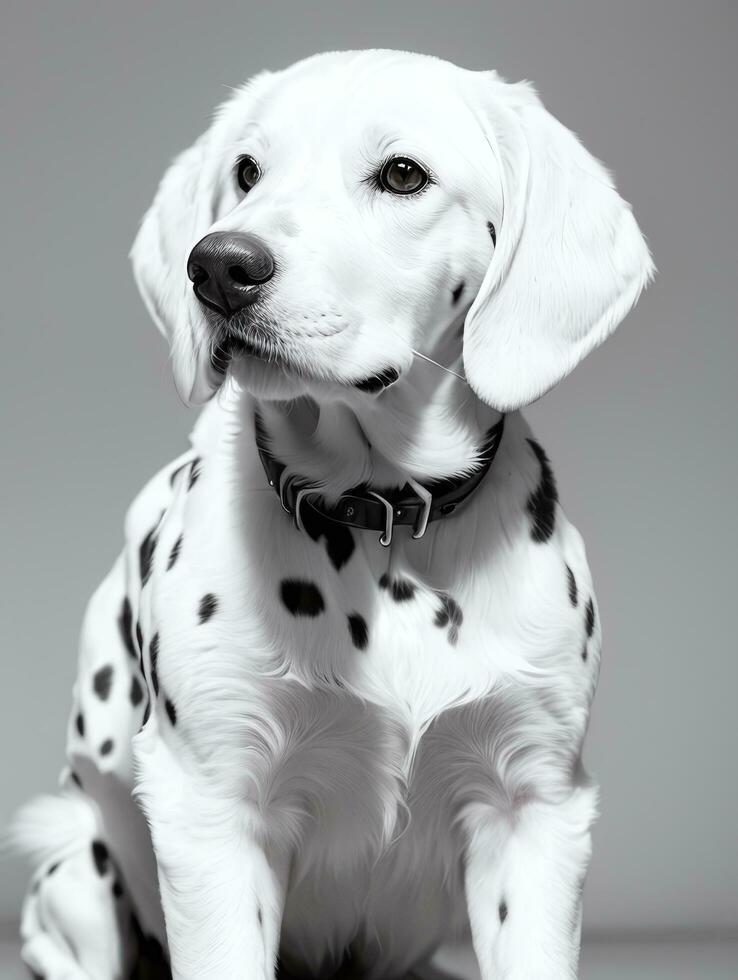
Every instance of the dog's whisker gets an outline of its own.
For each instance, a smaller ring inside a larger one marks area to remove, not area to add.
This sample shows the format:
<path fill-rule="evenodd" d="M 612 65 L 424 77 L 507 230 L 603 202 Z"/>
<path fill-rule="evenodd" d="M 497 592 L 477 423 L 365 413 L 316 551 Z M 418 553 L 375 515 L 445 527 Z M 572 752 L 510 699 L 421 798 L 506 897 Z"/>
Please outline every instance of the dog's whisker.
<path fill-rule="evenodd" d="M 467 379 L 460 374 L 450 368 L 446 367 L 429 357 L 429 356 L 411 348 L 411 352 L 416 356 L 426 361 L 440 369 L 454 376 L 468 385 Z"/>

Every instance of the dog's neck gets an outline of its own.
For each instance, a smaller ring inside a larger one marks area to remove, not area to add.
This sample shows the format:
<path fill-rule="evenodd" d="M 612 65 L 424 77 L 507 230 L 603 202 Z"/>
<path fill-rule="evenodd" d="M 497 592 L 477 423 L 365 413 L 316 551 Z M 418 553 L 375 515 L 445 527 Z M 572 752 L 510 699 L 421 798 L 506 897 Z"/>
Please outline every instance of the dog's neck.
<path fill-rule="evenodd" d="M 251 410 L 260 414 L 268 450 L 287 467 L 286 474 L 322 488 L 326 501 L 333 501 L 348 489 L 364 484 L 377 488 L 402 487 L 409 478 L 425 483 L 451 476 L 466 475 L 476 469 L 490 429 L 501 415 L 482 403 L 463 380 L 418 360 L 399 382 L 377 396 L 361 396 L 360 406 L 337 401 L 319 403 L 307 396 L 287 402 L 251 400 Z"/>

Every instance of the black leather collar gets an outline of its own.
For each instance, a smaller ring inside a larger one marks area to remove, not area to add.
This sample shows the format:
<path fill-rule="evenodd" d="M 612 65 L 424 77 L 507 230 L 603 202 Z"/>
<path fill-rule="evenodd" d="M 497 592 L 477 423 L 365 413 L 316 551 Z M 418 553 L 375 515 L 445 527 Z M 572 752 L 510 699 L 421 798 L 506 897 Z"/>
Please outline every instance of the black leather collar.
<path fill-rule="evenodd" d="M 358 486 L 341 495 L 335 504 L 329 505 L 323 501 L 320 490 L 299 477 L 284 477 L 286 467 L 270 453 L 265 444 L 268 437 L 258 411 L 255 415 L 255 432 L 257 449 L 270 486 L 275 489 L 286 512 L 294 517 L 296 525 L 302 530 L 302 512 L 306 507 L 335 523 L 359 529 L 381 531 L 380 543 L 386 547 L 391 543 L 393 527 L 397 525 L 411 525 L 414 529 L 413 537 L 422 537 L 428 524 L 452 514 L 477 488 L 490 468 L 501 443 L 504 427 L 504 416 L 490 429 L 481 454 L 481 465 L 468 477 L 455 477 L 434 481 L 426 485 L 407 483 L 403 488 L 378 491 L 366 485 Z"/>

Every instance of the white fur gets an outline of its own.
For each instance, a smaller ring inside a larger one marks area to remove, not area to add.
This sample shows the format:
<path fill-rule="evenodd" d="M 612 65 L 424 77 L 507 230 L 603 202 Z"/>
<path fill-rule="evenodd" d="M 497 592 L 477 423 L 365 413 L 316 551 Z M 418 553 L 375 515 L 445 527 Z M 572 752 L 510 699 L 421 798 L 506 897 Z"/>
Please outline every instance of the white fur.
<path fill-rule="evenodd" d="M 600 627 L 582 540 L 555 504 L 553 528 L 536 540 L 531 509 L 544 469 L 522 416 L 508 414 L 500 452 L 479 489 L 457 515 L 431 525 L 420 541 L 399 527 L 388 550 L 369 532 L 353 532 L 354 553 L 337 569 L 323 542 L 295 529 L 266 483 L 254 444 L 254 412 L 263 417 L 273 452 L 294 472 L 321 485 L 328 500 L 364 480 L 382 486 L 472 471 L 489 425 L 551 387 L 616 327 L 651 274 L 650 258 L 632 217 L 599 164 L 545 111 L 530 89 L 417 54 L 375 51 L 325 54 L 253 80 L 221 109 L 211 127 L 168 171 L 133 248 L 134 271 L 150 313 L 170 341 L 179 390 L 192 402 L 209 400 L 192 435 L 192 449 L 153 479 L 128 512 L 125 551 L 88 609 L 67 752 L 85 787 L 65 792 L 95 799 L 95 820 L 120 866 L 145 931 L 167 943 L 177 979 L 273 977 L 277 949 L 288 967 L 329 973 L 350 946 L 368 977 L 396 976 L 427 961 L 439 944 L 470 931 L 484 979 L 539 980 L 576 976 L 583 885 L 597 795 L 581 764 L 581 750 L 599 667 Z M 184 269 L 191 246 L 213 229 L 254 231 L 273 249 L 279 271 L 257 322 L 239 324 L 262 338 L 264 357 L 244 356 L 233 363 L 225 385 L 209 364 L 213 325 L 195 300 Z M 394 199 L 361 181 L 389 152 L 412 155 L 430 167 L 436 182 L 416 198 Z M 126 694 L 138 671 L 114 624 L 124 594 L 144 637 L 143 664 L 154 710 L 138 735 L 144 703 L 131 708 Z M 291 616 L 279 597 L 285 577 L 319 586 L 324 608 L 316 617 Z M 231 179 L 235 158 L 246 151 L 259 159 L 264 176 L 244 198 Z M 389 366 L 400 368 L 401 380 L 377 397 L 357 390 L 354 383 Z M 104 664 L 114 664 L 116 683 L 103 705 L 90 694 L 91 676 Z M 140 545 L 150 530 L 156 541 L 150 581 L 140 587 Z M 412 355 L 415 348 L 467 374 L 473 388 Z M 366 649 L 352 643 L 347 617 L 359 613 L 368 625 Z M 407 600 L 378 585 L 384 574 L 415 590 Z M 158 636 L 158 697 L 153 698 L 150 643 Z M 198 607 L 206 593 L 217 597 L 216 613 L 200 623 Z M 447 595 L 462 609 L 463 622 L 442 620 Z M 43 952 L 50 926 L 39 922 L 34 935 Z M 61 977 L 53 953 L 42 965 L 48 977 Z M 115 733 L 115 750 L 100 758 L 100 741 Z M 155 896 L 154 853 L 166 933 Z M 80 708 L 88 721 L 82 737 L 74 721 Z M 462 301 L 455 307 L 450 294 L 463 279 Z M 78 847 L 90 837 L 83 821 Z"/>
<path fill-rule="evenodd" d="M 505 411 L 518 409 L 544 394 L 570 372 L 585 355 L 604 341 L 628 312 L 654 273 L 650 255 L 628 205 L 620 198 L 606 169 L 584 149 L 575 136 L 548 113 L 528 85 L 510 86 L 490 78 L 500 95 L 491 102 L 483 99 L 478 109 L 500 165 L 504 214 L 498 247 L 466 321 L 464 361 L 469 381 L 482 399 Z"/>

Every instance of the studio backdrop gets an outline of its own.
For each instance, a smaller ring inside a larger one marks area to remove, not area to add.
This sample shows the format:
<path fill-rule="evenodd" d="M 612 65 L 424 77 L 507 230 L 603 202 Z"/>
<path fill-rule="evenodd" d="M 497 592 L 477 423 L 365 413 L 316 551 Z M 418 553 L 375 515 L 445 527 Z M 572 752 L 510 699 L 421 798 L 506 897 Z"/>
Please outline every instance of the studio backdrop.
<path fill-rule="evenodd" d="M 685 0 L 462 3 L 240 2 L 23 3 L 6 5 L 1 36 L 2 168 L 2 497 L 2 682 L 0 686 L 1 820 L 30 795 L 53 788 L 61 762 L 82 608 L 121 547 L 123 512 L 148 476 L 184 448 L 194 417 L 176 398 L 164 346 L 135 291 L 126 254 L 167 162 L 206 128 L 211 108 L 251 74 L 327 49 L 382 46 L 429 52 L 471 68 L 496 68 L 505 78 L 533 80 L 548 107 L 611 167 L 651 246 L 660 274 L 616 336 L 527 414 L 555 464 L 563 506 L 586 540 L 604 628 L 603 664 L 585 760 L 602 785 L 602 815 L 594 832 L 594 858 L 586 888 L 585 930 L 730 929 L 738 920 L 738 808 L 736 784 L 736 453 L 735 448 L 738 270 L 736 192 L 738 7 L 732 2 L 689 3 Z M 15 863 L 2 875 L 0 918 L 17 920 L 26 871 Z"/>

